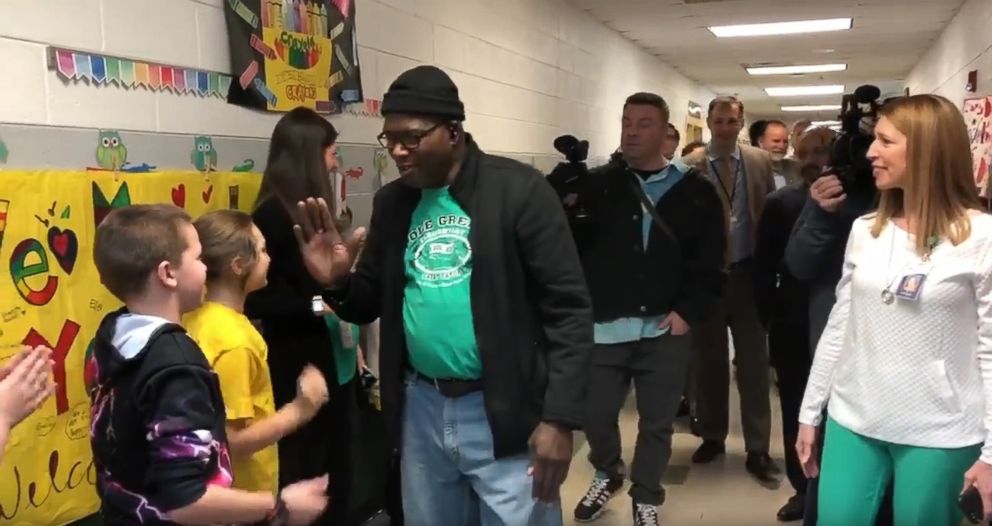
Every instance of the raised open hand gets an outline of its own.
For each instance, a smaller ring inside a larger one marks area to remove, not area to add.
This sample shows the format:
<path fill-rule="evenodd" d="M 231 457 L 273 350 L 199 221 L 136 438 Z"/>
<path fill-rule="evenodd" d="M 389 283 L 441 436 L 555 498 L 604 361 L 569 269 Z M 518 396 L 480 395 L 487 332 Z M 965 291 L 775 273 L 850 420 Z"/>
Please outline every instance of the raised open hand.
<path fill-rule="evenodd" d="M 326 202 L 323 198 L 309 198 L 298 203 L 293 229 L 300 248 L 304 264 L 313 278 L 324 287 L 333 286 L 349 273 L 364 241 L 365 228 L 356 229 L 350 240 L 345 240 L 338 230 Z"/>

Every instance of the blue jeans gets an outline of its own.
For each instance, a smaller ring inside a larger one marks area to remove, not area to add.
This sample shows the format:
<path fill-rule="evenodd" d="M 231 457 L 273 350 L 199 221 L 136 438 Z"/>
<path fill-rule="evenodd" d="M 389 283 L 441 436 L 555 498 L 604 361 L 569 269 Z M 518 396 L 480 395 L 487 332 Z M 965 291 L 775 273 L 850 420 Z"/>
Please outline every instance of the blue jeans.
<path fill-rule="evenodd" d="M 482 391 L 457 398 L 445 398 L 431 384 L 411 378 L 407 380 L 401 459 L 403 508 L 406 526 L 562 526 L 561 505 L 537 503 L 532 497 L 532 481 L 528 473 L 531 458 L 526 454 L 498 459 L 494 459 L 492 434 L 487 419 Z"/>

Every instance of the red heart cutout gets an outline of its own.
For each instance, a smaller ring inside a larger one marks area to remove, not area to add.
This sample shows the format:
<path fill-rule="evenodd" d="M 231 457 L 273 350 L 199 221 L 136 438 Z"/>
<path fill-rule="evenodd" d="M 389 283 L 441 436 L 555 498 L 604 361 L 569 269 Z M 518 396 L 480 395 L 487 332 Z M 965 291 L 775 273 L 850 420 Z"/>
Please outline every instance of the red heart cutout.
<path fill-rule="evenodd" d="M 179 207 L 184 208 L 186 195 L 185 192 L 185 184 L 180 184 L 176 187 L 172 187 L 172 200 L 175 205 Z"/>
<path fill-rule="evenodd" d="M 58 255 L 65 255 L 67 252 L 69 244 L 69 238 L 67 234 L 63 232 L 63 233 L 53 236 L 53 240 L 52 247 L 54 253 Z"/>
<path fill-rule="evenodd" d="M 66 273 L 72 273 L 78 253 L 78 241 L 76 235 L 73 231 L 68 229 L 62 230 L 56 227 L 51 227 L 48 232 L 48 238 L 49 246 L 58 263 Z"/>
<path fill-rule="evenodd" d="M 358 179 L 362 177 L 364 173 L 364 167 L 356 167 L 346 171 L 347 176 L 354 179 Z"/>
<path fill-rule="evenodd" d="M 212 195 L 213 189 L 213 185 L 210 185 L 207 189 L 202 192 L 202 196 L 204 203 L 209 203 L 209 201 Z"/>

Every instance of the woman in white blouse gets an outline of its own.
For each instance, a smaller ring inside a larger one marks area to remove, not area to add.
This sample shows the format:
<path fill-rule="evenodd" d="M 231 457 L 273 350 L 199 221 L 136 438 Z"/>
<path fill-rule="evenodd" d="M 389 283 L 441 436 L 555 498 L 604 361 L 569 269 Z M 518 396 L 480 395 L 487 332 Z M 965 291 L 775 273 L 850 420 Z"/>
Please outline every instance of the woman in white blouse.
<path fill-rule="evenodd" d="M 807 476 L 820 474 L 819 519 L 820 526 L 872 526 L 886 487 L 894 476 L 894 523 L 900 526 L 957 526 L 962 518 L 955 502 L 963 487 L 978 486 L 988 513 L 992 511 L 992 325 L 992 219 L 982 211 L 973 179 L 969 139 L 961 113 L 947 100 L 932 94 L 899 98 L 884 107 L 868 155 L 881 196 L 878 211 L 853 223 L 836 302 L 818 345 L 801 412 L 797 450 Z M 828 413 L 822 473 L 816 463 L 816 432 L 825 405 Z"/>

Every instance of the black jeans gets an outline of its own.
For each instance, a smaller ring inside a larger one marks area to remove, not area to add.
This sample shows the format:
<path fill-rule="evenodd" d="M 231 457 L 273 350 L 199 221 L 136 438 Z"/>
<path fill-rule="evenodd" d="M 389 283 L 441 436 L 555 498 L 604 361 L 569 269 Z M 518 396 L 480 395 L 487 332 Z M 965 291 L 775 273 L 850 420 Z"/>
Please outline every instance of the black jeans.
<path fill-rule="evenodd" d="M 659 506 L 664 502 L 664 491 L 661 486 L 661 479 L 671 457 L 673 428 L 686 377 L 691 345 L 689 336 L 665 336 L 620 344 L 595 346 L 588 390 L 584 431 L 590 446 L 589 461 L 595 468 L 613 478 L 623 478 L 626 470 L 621 457 L 622 448 L 618 420 L 619 414 L 633 381 L 635 389 L 639 419 L 635 452 L 630 471 L 631 486 L 630 495 L 635 502 Z"/>
<path fill-rule="evenodd" d="M 803 473 L 795 447 L 798 431 L 798 417 L 811 366 L 811 358 L 808 352 L 808 323 L 804 321 L 785 321 L 772 322 L 769 328 L 769 347 L 771 362 L 776 371 L 782 418 L 782 432 L 786 474 L 791 485 L 797 494 L 805 494 L 807 490 L 807 479 Z"/>

